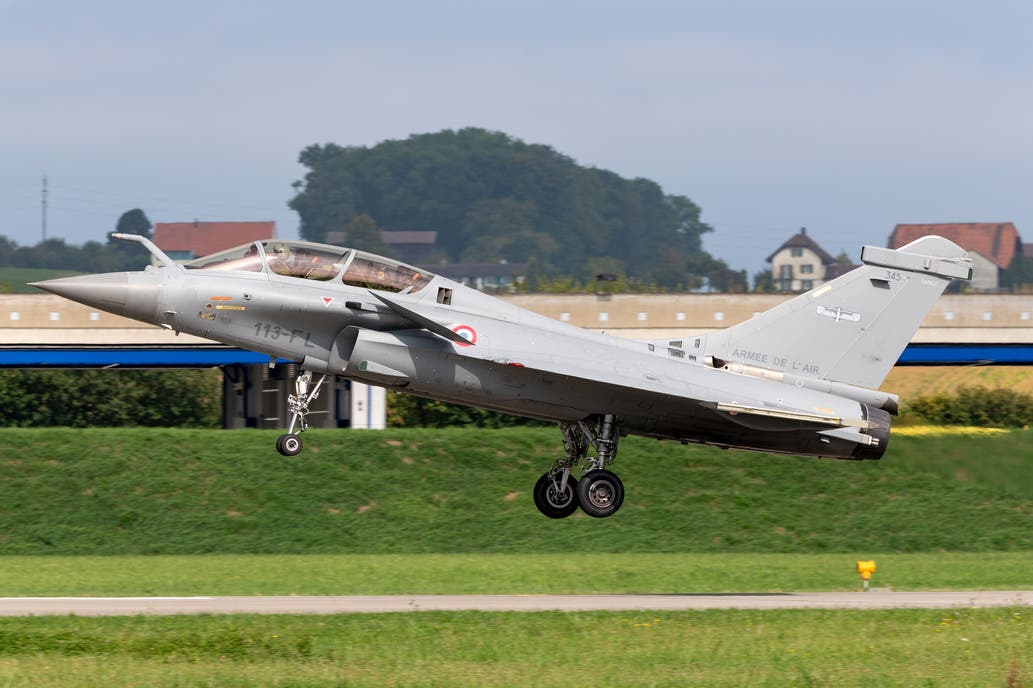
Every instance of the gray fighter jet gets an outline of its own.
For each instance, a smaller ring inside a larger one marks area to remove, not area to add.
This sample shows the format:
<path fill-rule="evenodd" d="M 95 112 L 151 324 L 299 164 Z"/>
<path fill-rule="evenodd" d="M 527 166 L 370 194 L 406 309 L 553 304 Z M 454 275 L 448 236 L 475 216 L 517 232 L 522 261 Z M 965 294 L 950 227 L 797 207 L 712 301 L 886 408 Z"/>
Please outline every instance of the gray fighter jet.
<path fill-rule="evenodd" d="M 159 263 L 142 271 L 87 275 L 35 283 L 39 288 L 115 314 L 298 362 L 302 370 L 289 401 L 292 418 L 276 449 L 288 457 L 301 451 L 309 403 L 319 389 L 312 375 L 339 376 L 421 396 L 556 422 L 562 431 L 565 452 L 538 481 L 533 492 L 537 509 L 550 518 L 568 517 L 579 507 L 594 518 L 613 515 L 623 503 L 624 486 L 611 470 L 621 437 L 628 434 L 717 446 L 855 460 L 878 460 L 885 452 L 898 397 L 876 390 L 950 279 L 970 279 L 971 263 L 963 249 L 943 238 L 929 235 L 897 250 L 865 246 L 860 267 L 736 326 L 684 340 L 633 341 L 591 332 L 522 309 L 428 271 L 360 251 L 300 241 L 260 241 L 179 265 L 144 237 L 115 234 L 118 238 L 141 243 Z"/>

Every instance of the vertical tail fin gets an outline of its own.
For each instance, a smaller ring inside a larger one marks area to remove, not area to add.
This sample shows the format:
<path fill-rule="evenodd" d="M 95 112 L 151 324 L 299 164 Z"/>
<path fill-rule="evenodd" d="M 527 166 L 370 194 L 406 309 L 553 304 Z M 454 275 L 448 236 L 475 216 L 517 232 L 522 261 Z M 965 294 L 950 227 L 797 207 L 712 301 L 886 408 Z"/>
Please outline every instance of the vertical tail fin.
<path fill-rule="evenodd" d="M 927 314 L 952 278 L 971 279 L 971 261 L 961 247 L 939 236 L 925 236 L 897 250 L 866 246 L 862 251 L 862 266 L 736 326 L 705 336 L 699 344 L 702 355 L 728 361 L 735 361 L 802 376 L 872 388 L 880 385 Z"/>

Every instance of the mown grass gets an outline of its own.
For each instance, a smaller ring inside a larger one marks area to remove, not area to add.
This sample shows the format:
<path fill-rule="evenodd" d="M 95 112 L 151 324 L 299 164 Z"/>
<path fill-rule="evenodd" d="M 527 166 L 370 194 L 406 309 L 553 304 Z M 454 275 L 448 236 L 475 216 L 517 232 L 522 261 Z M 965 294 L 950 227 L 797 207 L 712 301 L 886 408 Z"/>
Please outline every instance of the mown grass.
<path fill-rule="evenodd" d="M 623 510 L 610 519 L 592 519 L 580 514 L 558 522 L 541 517 L 532 504 L 530 487 L 561 449 L 557 431 L 545 427 L 499 430 L 312 431 L 306 434 L 306 452 L 288 460 L 274 452 L 274 432 L 129 429 L 0 429 L 0 554 L 57 554 L 72 555 L 244 553 L 322 554 L 453 553 L 585 553 L 824 552 L 1033 551 L 1033 431 L 1015 431 L 975 436 L 894 436 L 882 462 L 849 462 L 723 451 L 626 437 L 616 467 L 628 486 Z"/>
<path fill-rule="evenodd" d="M 738 593 L 861 589 L 861 582 L 854 569 L 857 559 L 876 559 L 878 569 L 872 585 L 896 590 L 989 589 L 1028 589 L 1033 587 L 1033 552 L 987 553 L 884 553 L 860 551 L 836 554 L 698 554 L 674 553 L 475 554 L 219 555 L 74 557 L 70 556 L 8 556 L 1 559 L 0 597 L 62 596 L 333 595 L 442 594 Z"/>
<path fill-rule="evenodd" d="M 574 686 L 595 685 L 618 686 L 1018 686 L 1031 679 L 1033 633 L 1028 608 L 1007 609 L 852 611 L 811 610 L 596 613 L 430 613 L 310 617 L 276 616 L 83 618 L 67 617 L 0 619 L 0 682 L 7 686 L 100 686 L 123 685 L 172 686 Z"/>

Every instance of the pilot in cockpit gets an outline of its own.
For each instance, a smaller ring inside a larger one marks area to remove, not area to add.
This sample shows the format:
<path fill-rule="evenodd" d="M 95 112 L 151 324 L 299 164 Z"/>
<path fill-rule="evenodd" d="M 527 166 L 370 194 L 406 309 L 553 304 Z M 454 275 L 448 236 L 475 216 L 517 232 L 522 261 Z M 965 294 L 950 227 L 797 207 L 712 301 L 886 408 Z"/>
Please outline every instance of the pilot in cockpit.
<path fill-rule="evenodd" d="M 267 261 L 271 270 L 277 274 L 288 276 L 292 275 L 290 250 L 287 245 L 280 243 L 272 246 L 267 253 Z"/>

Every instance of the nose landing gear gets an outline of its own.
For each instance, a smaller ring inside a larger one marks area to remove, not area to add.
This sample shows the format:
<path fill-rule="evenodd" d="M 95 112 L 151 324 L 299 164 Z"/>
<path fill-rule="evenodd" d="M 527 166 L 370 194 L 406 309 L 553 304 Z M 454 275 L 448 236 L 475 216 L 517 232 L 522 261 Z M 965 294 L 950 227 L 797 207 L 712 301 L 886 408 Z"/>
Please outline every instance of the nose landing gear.
<path fill-rule="evenodd" d="M 320 390 L 327 376 L 324 374 L 315 385 L 311 387 L 312 375 L 311 371 L 304 371 L 295 380 L 295 394 L 288 396 L 288 409 L 291 413 L 291 418 L 286 434 L 281 435 L 276 441 L 276 449 L 283 456 L 294 456 L 300 453 L 303 447 L 303 443 L 299 435 L 308 428 L 306 417 L 309 411 L 308 407 L 310 402 L 317 398 Z"/>
<path fill-rule="evenodd" d="M 566 456 L 557 460 L 551 469 L 538 480 L 533 491 L 535 504 L 539 511 L 547 517 L 557 519 L 569 516 L 580 507 L 588 515 L 599 518 L 611 516 L 621 507 L 624 497 L 624 485 L 617 475 L 606 469 L 615 460 L 619 438 L 620 419 L 608 414 L 591 417 L 585 421 L 561 425 Z M 587 457 L 589 444 L 596 449 L 597 457 Z M 581 478 L 577 479 L 571 472 L 580 468 Z"/>

